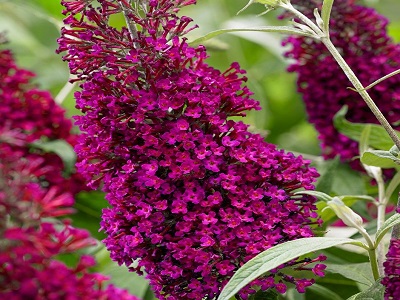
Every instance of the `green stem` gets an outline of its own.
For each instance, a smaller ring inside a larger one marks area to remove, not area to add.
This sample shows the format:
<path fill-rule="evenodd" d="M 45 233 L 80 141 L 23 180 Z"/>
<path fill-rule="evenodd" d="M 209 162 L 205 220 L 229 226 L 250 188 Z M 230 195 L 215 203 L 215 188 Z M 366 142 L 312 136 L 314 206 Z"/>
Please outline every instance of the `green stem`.
<path fill-rule="evenodd" d="M 378 189 L 378 205 L 377 210 L 378 208 L 377 225 L 377 229 L 378 231 L 383 224 L 384 224 L 386 215 L 386 211 L 387 201 L 385 191 L 385 184 L 381 172 L 378 172 L 380 173 L 374 176 L 374 177 L 377 183 Z"/>
<path fill-rule="evenodd" d="M 57 95 L 56 94 L 55 100 L 58 104 L 62 104 L 64 101 L 72 91 L 74 88 L 76 84 L 76 82 L 72 83 L 70 83 L 70 80 L 75 79 L 75 77 L 71 75 L 69 79 L 62 89 L 61 89 Z"/>
<path fill-rule="evenodd" d="M 366 87 L 365 86 L 365 90 L 367 90 L 373 87 L 383 81 L 395 75 L 400 74 L 400 69 L 398 70 L 397 70 L 375 81 Z"/>
<path fill-rule="evenodd" d="M 338 63 L 342 69 L 357 91 L 359 93 L 380 123 L 389 135 L 396 146 L 399 147 L 400 143 L 400 139 L 390 124 L 381 112 L 372 99 L 355 74 L 343 58 L 330 40 L 329 38 L 323 37 L 321 40 Z M 381 227 L 385 220 L 387 202 L 385 198 L 385 189 L 383 180 L 377 180 L 379 189 L 379 201 L 377 215 L 377 230 Z M 383 263 L 385 260 L 385 251 L 383 245 L 379 243 L 376 253 L 374 249 L 375 258 L 377 266 L 377 272 L 383 274 L 384 270 Z M 373 263 L 371 257 L 371 264 Z"/>
<path fill-rule="evenodd" d="M 127 8 L 125 6 L 120 0 L 119 3 L 119 4 L 123 13 L 128 30 L 132 39 L 132 40 L 136 40 L 138 37 L 138 35 L 136 25 L 130 17 L 129 15 L 131 12 L 131 7 Z M 133 44 L 136 49 L 140 47 L 139 46 L 137 42 L 133 42 Z M 129 0 L 129 4 L 131 5 L 131 0 Z"/>
<path fill-rule="evenodd" d="M 390 124 L 376 105 L 355 74 L 335 47 L 328 37 L 322 37 L 321 40 L 335 59 L 355 88 L 383 127 L 389 135 L 396 146 L 399 147 L 400 143 L 400 139 Z M 377 280 L 384 271 L 383 264 L 385 257 L 385 252 L 382 244 L 380 244 L 377 249 L 369 250 L 370 261 L 375 280 Z M 381 227 L 385 220 L 386 208 L 385 189 L 383 180 L 378 180 L 379 194 L 379 200 L 377 222 L 377 230 Z"/>
<path fill-rule="evenodd" d="M 384 128 L 387 132 L 396 146 L 400 149 L 400 139 L 397 135 L 395 131 L 376 105 L 364 87 L 355 74 L 346 62 L 330 40 L 330 39 L 326 37 L 322 37 L 321 40 L 338 63 L 350 81 L 373 113 L 380 123 Z"/>
<path fill-rule="evenodd" d="M 377 214 L 377 231 L 381 228 L 385 221 L 386 214 L 386 210 L 387 202 L 385 190 L 385 184 L 380 172 L 379 176 L 376 176 L 375 178 L 377 182 L 378 186 L 379 195 L 378 199 Z M 380 274 L 384 274 L 384 268 L 383 263 L 385 260 L 385 249 L 383 243 L 379 243 L 377 247 L 377 257 Z"/>
<path fill-rule="evenodd" d="M 315 32 L 316 35 L 315 38 L 319 38 L 325 36 L 325 33 L 315 24 L 306 16 L 299 11 L 290 4 L 292 3 L 282 3 L 280 6 L 285 9 L 291 12 L 303 22 L 311 29 Z"/>
<path fill-rule="evenodd" d="M 400 239 L 400 224 L 393 226 L 392 235 L 392 239 Z M 400 210 L 400 191 L 398 197 L 397 209 Z"/>
<path fill-rule="evenodd" d="M 374 278 L 375 281 L 379 279 L 380 277 L 380 275 L 377 260 L 375 249 L 369 249 L 368 252 L 370 260 L 371 267 Z"/>

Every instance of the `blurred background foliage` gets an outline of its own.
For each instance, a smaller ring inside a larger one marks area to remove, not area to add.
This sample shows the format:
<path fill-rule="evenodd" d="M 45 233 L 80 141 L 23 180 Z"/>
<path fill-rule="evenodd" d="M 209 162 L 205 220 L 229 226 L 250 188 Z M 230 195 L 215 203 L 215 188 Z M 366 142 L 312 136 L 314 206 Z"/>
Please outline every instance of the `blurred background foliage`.
<path fill-rule="evenodd" d="M 285 72 L 288 62 L 281 56 L 285 49 L 280 45 L 282 36 L 275 34 L 260 33 L 244 34 L 226 34 L 206 43 L 210 56 L 208 63 L 223 71 L 235 60 L 247 71 L 248 86 L 254 93 L 254 98 L 261 102 L 263 110 L 249 113 L 245 121 L 255 130 L 266 135 L 266 140 L 288 150 L 313 158 L 320 172 L 325 175 L 320 180 L 325 180 L 321 186 L 329 186 L 328 191 L 337 194 L 361 194 L 367 191 L 373 195 L 375 188 L 365 184 L 365 180 L 346 166 L 330 162 L 324 164 L 317 158 L 320 153 L 316 131 L 307 121 L 300 95 L 296 93 L 296 75 Z M 6 47 L 12 50 L 20 66 L 34 71 L 37 75 L 35 82 L 43 89 L 48 89 L 57 100 L 61 99 L 68 115 L 72 116 L 78 113 L 74 108 L 73 89 L 78 89 L 67 84 L 69 75 L 67 66 L 55 52 L 63 17 L 62 8 L 58 0 L 0 0 L 0 32 L 5 32 L 9 42 Z M 237 17 L 236 13 L 248 2 L 244 0 L 198 0 L 198 4 L 184 9 L 181 13 L 192 17 L 199 28 L 191 33 L 189 38 L 194 39 L 216 29 L 236 27 L 279 24 L 276 18 L 280 11 L 270 13 L 258 18 L 254 17 L 264 9 L 261 5 L 254 5 Z M 111 276 L 114 283 L 129 290 L 145 299 L 155 299 L 148 287 L 145 280 L 112 263 L 104 247 L 100 246 L 94 250 L 99 261 L 97 270 Z M 92 192 L 79 195 L 76 206 L 78 213 L 73 216 L 74 224 L 89 230 L 100 240 L 105 236 L 98 232 L 101 209 L 107 205 L 101 192 Z M 334 290 L 340 299 L 345 299 L 360 288 L 355 283 L 342 276 L 329 275 L 319 281 L 320 285 L 309 290 L 304 297 L 288 291 L 286 298 L 290 300 L 315 299 L 334 299 L 332 295 L 328 296 L 324 288 L 347 287 Z M 396 42 L 400 42 L 400 0 L 365 0 L 359 2 L 374 7 L 381 13 L 390 19 L 389 33 Z M 330 260 L 335 263 L 357 262 L 362 263 L 366 261 L 366 256 L 339 249 L 329 249 Z M 125 25 L 122 17 L 112 19 L 116 27 Z M 361 205 L 358 213 L 368 214 Z M 335 165 L 335 173 L 331 173 L 331 165 Z M 328 182 L 327 177 L 336 177 Z M 74 260 L 72 256 L 63 260 Z"/>

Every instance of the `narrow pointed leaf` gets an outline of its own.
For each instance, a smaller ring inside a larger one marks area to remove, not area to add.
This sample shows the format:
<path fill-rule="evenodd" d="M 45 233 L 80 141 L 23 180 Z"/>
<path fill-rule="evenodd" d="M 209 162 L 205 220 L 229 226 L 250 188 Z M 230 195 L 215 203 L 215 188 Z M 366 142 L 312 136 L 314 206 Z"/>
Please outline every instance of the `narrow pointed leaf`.
<path fill-rule="evenodd" d="M 359 142 L 361 139 L 361 135 L 363 131 L 366 126 L 370 126 L 371 130 L 368 141 L 368 144 L 375 149 L 386 150 L 390 149 L 393 145 L 393 143 L 389 136 L 383 127 L 375 124 L 353 123 L 345 119 L 345 116 L 347 112 L 347 106 L 343 106 L 343 108 L 337 112 L 333 119 L 335 128 L 341 133 L 346 136 L 354 140 Z M 399 132 L 396 133 L 400 136 Z"/>
<path fill-rule="evenodd" d="M 318 8 L 315 8 L 314 11 L 314 16 L 317 24 L 319 28 L 323 29 L 324 27 L 324 23 L 319 13 Z"/>
<path fill-rule="evenodd" d="M 316 186 L 316 190 L 321 192 L 330 193 L 332 190 L 332 188 L 335 176 L 334 176 L 337 169 L 340 161 L 338 155 L 337 157 L 330 161 L 328 166 L 326 170 L 321 176 L 318 181 Z"/>
<path fill-rule="evenodd" d="M 383 168 L 394 168 L 399 167 L 400 160 L 388 151 L 378 150 L 370 150 L 372 151 L 367 151 L 362 154 L 361 158 L 361 162 L 369 166 L 373 166 Z"/>
<path fill-rule="evenodd" d="M 383 285 L 379 282 L 382 281 L 379 279 L 368 289 L 349 298 L 346 300 L 380 300 L 384 299 L 384 293 L 385 289 Z"/>
<path fill-rule="evenodd" d="M 372 285 L 375 281 L 372 272 L 370 263 L 344 264 L 332 264 L 326 263 L 327 267 L 326 272 L 339 274 L 345 277 L 361 284 L 368 287 Z"/>
<path fill-rule="evenodd" d="M 362 131 L 359 143 L 359 151 L 360 155 L 361 155 L 369 149 L 369 146 L 368 141 L 370 136 L 371 130 L 371 124 L 367 124 L 363 131 Z"/>
<path fill-rule="evenodd" d="M 305 238 L 287 242 L 273 247 L 259 254 L 241 267 L 233 276 L 223 290 L 217 300 L 228 300 L 244 287 L 255 279 L 275 268 L 291 260 L 314 251 L 316 251 L 344 244 L 351 244 L 364 247 L 363 243 L 351 239 L 343 238 L 315 237 L 310 238 Z"/>
<path fill-rule="evenodd" d="M 395 214 L 384 222 L 384 223 L 377 232 L 376 234 L 375 243 L 376 247 L 378 245 L 386 233 L 393 227 L 398 224 L 400 224 L 400 214 L 397 213 Z"/>
<path fill-rule="evenodd" d="M 321 17 L 324 23 L 324 27 L 323 29 L 325 33 L 329 33 L 329 24 L 330 16 L 334 0 L 324 0 L 321 12 Z"/>
<path fill-rule="evenodd" d="M 209 33 L 204 36 L 197 39 L 188 43 L 191 45 L 197 45 L 222 34 L 233 32 L 273 32 L 291 35 L 296 35 L 309 36 L 313 36 L 309 34 L 298 29 L 288 26 L 261 26 L 263 27 L 245 28 L 222 29 L 214 31 L 213 31 Z"/>
<path fill-rule="evenodd" d="M 374 203 L 376 202 L 376 199 L 370 196 L 362 195 L 345 195 L 341 196 L 337 196 L 344 202 L 349 201 L 354 201 L 361 200 L 368 201 Z"/>
<path fill-rule="evenodd" d="M 317 284 L 313 284 L 313 285 L 309 287 L 309 290 L 318 295 L 322 297 L 324 298 L 322 299 L 337 300 L 343 300 L 343 298 L 339 296 L 339 295 L 327 288 L 321 285 Z"/>
<path fill-rule="evenodd" d="M 400 171 L 398 172 L 397 172 L 390 182 L 386 190 L 385 197 L 387 199 L 389 199 L 392 195 L 398 186 L 399 186 L 400 182 Z"/>
<path fill-rule="evenodd" d="M 332 199 L 333 198 L 325 193 L 317 191 L 310 191 L 306 190 L 308 191 L 302 191 L 294 193 L 297 194 L 304 194 L 314 196 L 321 200 L 325 202 L 331 201 Z"/>

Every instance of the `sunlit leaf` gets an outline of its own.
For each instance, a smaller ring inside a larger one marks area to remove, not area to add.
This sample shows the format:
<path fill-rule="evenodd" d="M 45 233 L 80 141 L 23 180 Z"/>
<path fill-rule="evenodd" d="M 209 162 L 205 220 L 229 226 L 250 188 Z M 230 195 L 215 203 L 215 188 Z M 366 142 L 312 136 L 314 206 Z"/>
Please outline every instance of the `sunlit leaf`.
<path fill-rule="evenodd" d="M 386 199 L 390 199 L 390 198 L 398 186 L 399 186 L 400 182 L 400 171 L 398 171 L 392 178 L 390 182 L 389 183 L 388 187 L 386 189 L 385 197 Z"/>
<path fill-rule="evenodd" d="M 354 140 L 360 141 L 362 133 L 366 126 L 370 126 L 371 130 L 368 143 L 374 148 L 382 150 L 388 150 L 393 146 L 393 142 L 383 127 L 375 124 L 361 123 L 353 123 L 346 120 L 345 116 L 348 110 L 347 106 L 343 106 L 343 108 L 337 112 L 333 119 L 335 128 L 341 133 Z M 400 136 L 400 133 L 396 133 Z"/>
<path fill-rule="evenodd" d="M 393 227 L 398 224 L 400 224 L 400 214 L 397 213 L 395 214 L 384 222 L 384 223 L 379 229 L 376 234 L 375 243 L 376 247 L 378 245 L 386 233 Z"/>
<path fill-rule="evenodd" d="M 377 280 L 370 288 L 347 299 L 348 300 L 380 300 L 384 299 L 384 292 L 385 288 L 384 287 L 380 282 L 380 280 Z"/>
<path fill-rule="evenodd" d="M 348 244 L 356 245 L 361 247 L 365 247 L 363 243 L 351 239 L 322 237 L 311 237 L 287 242 L 273 247 L 259 254 L 241 267 L 233 276 L 223 290 L 217 300 L 227 300 L 234 295 L 253 280 L 284 263 L 303 255 L 316 251 L 339 245 Z"/>
<path fill-rule="evenodd" d="M 366 194 L 365 183 L 360 173 L 352 169 L 348 165 L 344 164 L 340 164 L 337 169 L 335 173 L 335 177 L 332 188 L 332 192 L 338 195 L 361 195 Z"/>
<path fill-rule="evenodd" d="M 109 253 L 104 246 L 97 252 L 95 256 L 98 263 L 95 267 L 93 271 L 99 272 L 107 276 L 110 276 L 110 282 L 114 284 L 120 288 L 127 289 L 131 293 L 138 296 L 144 300 L 152 300 L 157 298 L 150 298 L 149 285 L 148 281 L 143 277 L 131 272 L 124 266 L 120 266 L 115 262 L 110 259 Z M 147 295 L 147 298 L 144 296 Z"/>
<path fill-rule="evenodd" d="M 336 172 L 339 165 L 340 160 L 339 157 L 334 158 L 336 159 L 331 160 L 326 170 L 325 171 L 320 177 L 316 185 L 316 190 L 319 191 L 326 193 L 330 193 L 332 190 L 333 185 L 335 178 L 335 172 Z"/>
<path fill-rule="evenodd" d="M 400 159 L 399 159 L 391 153 L 389 151 L 377 150 L 371 150 L 364 152 L 361 157 L 361 162 L 369 166 L 373 166 L 383 168 L 398 168 L 400 163 Z"/>
<path fill-rule="evenodd" d="M 373 276 L 370 263 L 348 264 L 334 264 L 326 263 L 327 267 L 326 272 L 329 272 L 339 274 L 347 278 L 369 287 L 375 282 Z"/>
<path fill-rule="evenodd" d="M 371 124 L 367 124 L 367 125 L 362 131 L 359 143 L 359 151 L 360 155 L 361 155 L 369 149 L 369 145 L 368 143 L 371 131 Z"/>
<path fill-rule="evenodd" d="M 324 0 L 323 3 L 321 11 L 321 17 L 324 24 L 324 25 L 323 29 L 325 33 L 328 33 L 329 31 L 329 24 L 330 16 L 334 0 Z"/>

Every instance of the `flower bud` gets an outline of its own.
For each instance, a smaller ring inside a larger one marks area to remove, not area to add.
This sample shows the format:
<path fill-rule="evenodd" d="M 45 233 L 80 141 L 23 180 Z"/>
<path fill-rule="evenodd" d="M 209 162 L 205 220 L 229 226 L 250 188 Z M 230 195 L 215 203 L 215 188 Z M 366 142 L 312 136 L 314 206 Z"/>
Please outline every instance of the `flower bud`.
<path fill-rule="evenodd" d="M 332 200 L 327 202 L 328 207 L 330 207 L 335 213 L 347 226 L 352 227 L 359 229 L 363 228 L 362 225 L 363 225 L 363 221 L 361 217 L 357 214 L 350 208 L 343 203 L 338 197 L 334 197 Z"/>

